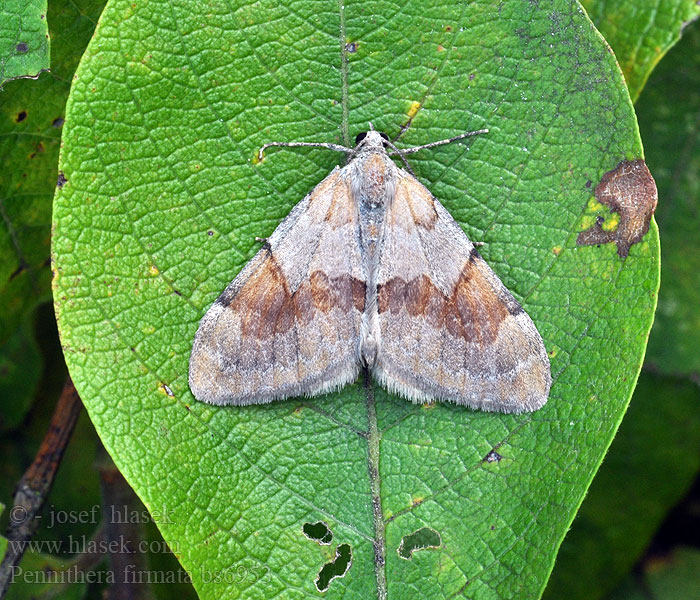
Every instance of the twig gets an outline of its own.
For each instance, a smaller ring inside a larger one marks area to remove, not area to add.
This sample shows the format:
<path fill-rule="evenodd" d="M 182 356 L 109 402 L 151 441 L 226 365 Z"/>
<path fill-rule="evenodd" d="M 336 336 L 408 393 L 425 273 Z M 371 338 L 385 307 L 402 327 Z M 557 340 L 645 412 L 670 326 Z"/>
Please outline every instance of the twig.
<path fill-rule="evenodd" d="M 14 567 L 18 565 L 25 551 L 28 542 L 36 532 L 39 522 L 35 517 L 42 507 L 52 486 L 57 471 L 81 410 L 82 404 L 71 379 L 68 377 L 58 401 L 47 432 L 32 463 L 16 486 L 6 535 L 8 542 L 6 552 L 0 565 L 0 599 L 4 597 L 10 583 Z"/>

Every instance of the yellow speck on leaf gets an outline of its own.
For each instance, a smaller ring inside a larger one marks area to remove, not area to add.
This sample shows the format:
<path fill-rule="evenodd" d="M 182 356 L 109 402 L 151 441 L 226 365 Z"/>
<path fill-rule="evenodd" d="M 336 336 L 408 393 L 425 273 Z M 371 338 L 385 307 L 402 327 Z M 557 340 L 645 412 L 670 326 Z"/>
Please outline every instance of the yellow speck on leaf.
<path fill-rule="evenodd" d="M 407 112 L 407 116 L 411 119 L 416 115 L 421 106 L 420 102 L 415 101 L 413 102 L 412 102 Z"/>
<path fill-rule="evenodd" d="M 620 218 L 618 213 L 612 213 L 608 219 L 603 223 L 602 228 L 605 231 L 612 231 L 616 230 L 620 222 Z"/>
<path fill-rule="evenodd" d="M 585 230 L 591 227 L 593 227 L 596 222 L 596 220 L 595 216 L 591 215 L 585 215 L 582 217 L 580 229 Z"/>
<path fill-rule="evenodd" d="M 591 197 L 588 202 L 587 209 L 592 212 L 599 212 L 604 209 L 604 207 L 600 202 L 599 203 L 595 197 Z"/>

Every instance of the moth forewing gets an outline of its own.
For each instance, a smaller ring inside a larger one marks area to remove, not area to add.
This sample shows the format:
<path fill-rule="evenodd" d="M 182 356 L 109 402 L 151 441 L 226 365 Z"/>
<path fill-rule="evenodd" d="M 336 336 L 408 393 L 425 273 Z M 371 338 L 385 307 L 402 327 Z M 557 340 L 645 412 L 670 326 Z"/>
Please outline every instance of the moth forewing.
<path fill-rule="evenodd" d="M 337 201 L 347 195 L 347 182 L 340 175 L 342 170 L 334 170 L 281 223 L 260 251 L 232 282 L 203 317 L 196 335 L 190 361 L 190 388 L 197 399 L 210 403 L 242 405 L 267 402 L 292 396 L 318 394 L 338 388 L 356 378 L 360 369 L 356 347 L 365 302 L 365 289 L 358 246 L 354 241 L 355 218 L 347 203 Z"/>

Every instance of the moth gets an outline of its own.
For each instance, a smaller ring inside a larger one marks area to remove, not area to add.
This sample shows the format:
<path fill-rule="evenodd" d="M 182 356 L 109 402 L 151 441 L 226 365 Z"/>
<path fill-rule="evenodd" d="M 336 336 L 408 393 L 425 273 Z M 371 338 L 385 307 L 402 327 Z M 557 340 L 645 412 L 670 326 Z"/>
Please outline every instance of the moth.
<path fill-rule="evenodd" d="M 336 168 L 298 203 L 204 315 L 195 337 L 189 365 L 189 385 L 196 399 L 219 406 L 260 404 L 300 395 L 312 396 L 341 388 L 366 368 L 385 388 L 414 402 L 449 401 L 476 409 L 514 413 L 536 410 L 546 403 L 551 383 L 550 365 L 543 341 L 531 318 L 477 252 L 475 247 L 449 213 L 409 170 L 396 167 L 386 148 L 404 160 L 406 154 L 486 131 L 468 132 L 455 138 L 399 151 L 386 135 L 370 127 L 370 131 L 359 135 L 354 148 L 325 144 L 273 142 L 262 147 L 277 146 L 319 146 L 348 153 L 347 165 Z"/>

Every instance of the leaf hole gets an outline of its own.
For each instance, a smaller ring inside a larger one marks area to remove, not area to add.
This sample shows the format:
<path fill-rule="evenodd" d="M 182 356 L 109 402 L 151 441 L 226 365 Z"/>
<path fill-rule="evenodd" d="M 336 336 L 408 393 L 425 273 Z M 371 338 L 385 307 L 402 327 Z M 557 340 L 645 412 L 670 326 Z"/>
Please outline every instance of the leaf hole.
<path fill-rule="evenodd" d="M 441 538 L 438 532 L 428 527 L 423 527 L 412 533 L 403 537 L 397 551 L 400 557 L 407 560 L 411 559 L 414 552 L 426 549 L 441 547 Z"/>
<path fill-rule="evenodd" d="M 490 463 L 495 462 L 499 462 L 501 461 L 503 457 L 499 453 L 494 450 L 492 450 L 484 457 L 483 461 L 486 462 Z"/>
<path fill-rule="evenodd" d="M 314 523 L 305 523 L 302 528 L 304 535 L 311 540 L 323 545 L 329 545 L 333 539 L 333 535 L 327 524 L 321 521 Z"/>
<path fill-rule="evenodd" d="M 328 588 L 332 580 L 336 578 L 342 577 L 347 573 L 351 566 L 352 562 L 352 552 L 349 544 L 342 544 L 336 550 L 336 554 L 333 561 L 325 564 L 321 569 L 315 583 L 317 588 L 321 592 L 325 592 Z"/>
<path fill-rule="evenodd" d="M 166 383 L 162 382 L 161 381 L 158 387 L 161 392 L 170 397 L 175 397 L 175 396 L 172 390 Z"/>

